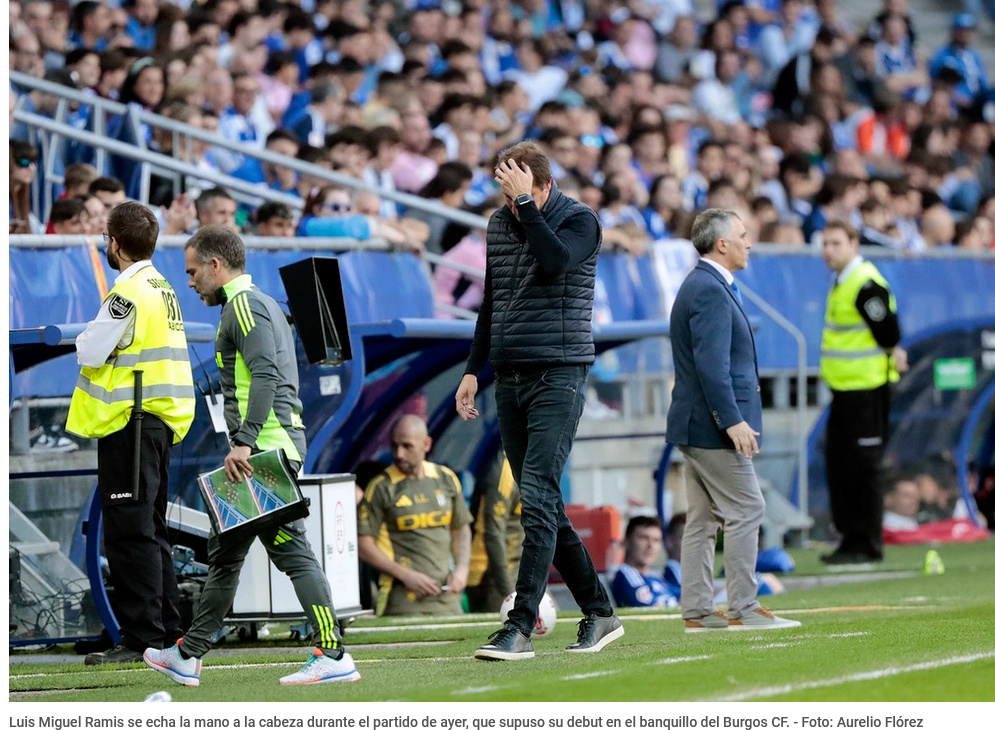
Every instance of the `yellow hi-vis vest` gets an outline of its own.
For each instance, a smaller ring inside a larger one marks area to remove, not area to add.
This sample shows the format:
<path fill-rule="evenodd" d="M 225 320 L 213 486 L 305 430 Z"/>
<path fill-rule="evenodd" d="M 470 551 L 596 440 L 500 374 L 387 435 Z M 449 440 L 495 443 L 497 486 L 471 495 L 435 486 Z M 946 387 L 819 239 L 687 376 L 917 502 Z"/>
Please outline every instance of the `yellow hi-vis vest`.
<path fill-rule="evenodd" d="M 175 291 L 153 266 L 146 266 L 130 278 L 115 285 L 108 296 L 118 295 L 134 305 L 136 313 L 134 337 L 129 347 L 117 351 L 99 368 L 83 367 L 73 393 L 66 430 L 83 437 L 98 438 L 120 431 L 127 425 L 134 407 L 134 370 L 143 370 L 143 387 L 142 402 L 144 410 L 163 420 L 174 432 L 173 443 L 178 443 L 186 434 L 194 418 L 195 404 L 193 381 L 182 317 Z"/>
<path fill-rule="evenodd" d="M 887 282 L 872 263 L 864 261 L 843 283 L 833 287 L 828 295 L 822 342 L 820 373 L 831 389 L 840 391 L 869 390 L 898 380 L 899 376 L 890 354 L 878 345 L 865 321 L 858 310 L 856 302 L 859 291 L 870 279 L 889 290 L 889 305 L 892 311 L 896 311 L 896 304 Z"/>

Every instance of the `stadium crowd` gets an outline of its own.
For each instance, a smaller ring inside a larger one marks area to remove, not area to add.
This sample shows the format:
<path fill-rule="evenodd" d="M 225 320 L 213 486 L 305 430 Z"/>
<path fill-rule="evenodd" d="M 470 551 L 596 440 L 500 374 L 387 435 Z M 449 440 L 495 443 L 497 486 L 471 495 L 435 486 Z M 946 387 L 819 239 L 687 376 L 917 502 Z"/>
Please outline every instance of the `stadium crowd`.
<path fill-rule="evenodd" d="M 559 188 L 600 212 L 607 243 L 639 255 L 652 240 L 687 237 L 695 211 L 714 206 L 738 210 L 752 240 L 801 245 L 816 243 L 827 219 L 847 219 L 860 229 L 863 243 L 916 251 L 934 247 L 992 248 L 995 243 L 995 94 L 975 49 L 976 16 L 952 13 L 949 42 L 928 59 L 921 54 L 907 0 L 881 0 L 880 12 L 867 28 L 854 27 L 830 0 L 717 0 L 706 17 L 694 0 L 442 0 L 177 0 L 23 1 L 9 3 L 11 69 L 141 108 L 239 142 L 339 171 L 380 187 L 416 193 L 451 207 L 482 213 L 502 204 L 491 173 L 499 151 L 525 138 L 537 139 L 549 154 Z M 460 262 L 484 264 L 480 235 L 437 215 L 407 210 L 370 192 L 354 194 L 295 171 L 154 128 L 141 128 L 149 149 L 302 199 L 304 216 L 278 204 L 236 209 L 225 221 L 264 235 L 380 237 L 417 249 L 455 253 Z M 47 117 L 56 114 L 56 97 L 11 83 L 10 231 L 101 234 L 109 206 L 98 212 L 101 190 L 114 189 L 113 170 L 94 170 L 85 148 L 66 160 L 65 197 L 42 222 L 28 192 L 42 162 L 25 125 L 13 123 L 14 105 Z M 164 233 L 192 232 L 212 201 L 231 196 L 190 174 L 177 197 L 171 179 L 153 175 L 149 203 L 159 211 Z M 93 106 L 72 103 L 67 120 L 79 128 L 92 128 Z"/>

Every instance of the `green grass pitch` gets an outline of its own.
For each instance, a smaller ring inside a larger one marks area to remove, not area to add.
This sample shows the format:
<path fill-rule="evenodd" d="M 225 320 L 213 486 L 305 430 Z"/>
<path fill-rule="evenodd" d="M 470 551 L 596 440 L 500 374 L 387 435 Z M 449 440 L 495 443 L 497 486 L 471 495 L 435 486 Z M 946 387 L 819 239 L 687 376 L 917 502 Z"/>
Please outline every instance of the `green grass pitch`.
<path fill-rule="evenodd" d="M 272 653 L 272 647 L 293 645 L 286 640 L 247 644 L 238 656 L 208 655 L 198 688 L 183 688 L 145 667 L 86 668 L 79 664 L 11 664 L 8 697 L 26 701 L 139 701 L 154 691 L 169 690 L 174 702 L 250 700 L 259 701 L 680 701 L 707 700 L 870 701 L 973 701 L 991 699 L 991 680 L 995 675 L 995 544 L 989 542 L 938 547 L 946 568 L 944 575 L 924 575 L 921 570 L 927 547 L 890 548 L 880 572 L 915 571 L 899 578 L 880 577 L 861 582 L 796 591 L 768 599 L 765 604 L 803 622 L 801 629 L 685 635 L 676 611 L 622 611 L 626 635 L 597 655 L 571 656 L 561 651 L 574 637 L 576 614 L 561 614 L 553 635 L 535 641 L 536 659 L 509 663 L 476 661 L 469 656 L 497 626 L 495 618 L 468 616 L 459 621 L 358 620 L 345 635 L 363 678 L 359 683 L 280 687 L 277 679 L 296 670 L 308 655 L 303 645 L 297 653 Z M 795 551 L 799 575 L 824 576 L 815 551 Z"/>

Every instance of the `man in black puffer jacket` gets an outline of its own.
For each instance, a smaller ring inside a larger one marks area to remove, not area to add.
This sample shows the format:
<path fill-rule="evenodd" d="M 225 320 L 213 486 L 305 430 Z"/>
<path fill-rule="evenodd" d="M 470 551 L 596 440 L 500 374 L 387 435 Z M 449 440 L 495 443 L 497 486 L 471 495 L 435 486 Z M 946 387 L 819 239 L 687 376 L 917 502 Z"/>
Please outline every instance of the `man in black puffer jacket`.
<path fill-rule="evenodd" d="M 508 204 L 493 214 L 488 223 L 485 288 L 468 363 L 456 397 L 457 412 L 465 421 L 479 415 L 474 408 L 478 374 L 489 360 L 496 373 L 495 395 L 501 438 L 515 478 L 520 486 L 524 537 L 515 604 L 504 627 L 474 654 L 477 658 L 499 660 L 527 659 L 535 656 L 530 636 L 535 625 L 539 603 L 545 592 L 550 566 L 554 564 L 585 615 L 579 624 L 578 639 L 567 652 L 594 653 L 625 633 L 586 549 L 566 515 L 559 483 L 584 405 L 587 374 L 595 355 L 591 326 L 596 267 L 602 231 L 596 214 L 588 207 L 562 194 L 553 182 L 548 158 L 537 144 L 524 141 L 503 152 L 494 175 Z"/>

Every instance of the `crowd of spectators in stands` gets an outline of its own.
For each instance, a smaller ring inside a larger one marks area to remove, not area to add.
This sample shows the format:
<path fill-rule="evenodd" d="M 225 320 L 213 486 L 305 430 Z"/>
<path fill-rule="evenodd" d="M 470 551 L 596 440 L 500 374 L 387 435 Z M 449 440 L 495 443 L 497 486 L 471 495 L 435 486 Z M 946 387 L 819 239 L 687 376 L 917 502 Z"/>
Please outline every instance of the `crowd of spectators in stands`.
<path fill-rule="evenodd" d="M 916 251 L 937 247 L 992 248 L 995 216 L 995 97 L 980 56 L 973 49 L 978 19 L 969 13 L 952 13 L 949 42 L 925 59 L 906 0 L 881 0 L 880 12 L 867 27 L 856 27 L 828 0 L 716 0 L 710 13 L 692 0 L 297 0 L 127 0 L 23 1 L 9 3 L 11 69 L 131 105 L 243 144 L 308 162 L 377 185 L 482 214 L 502 203 L 490 172 L 501 149 L 525 138 L 538 139 L 551 158 L 556 183 L 601 213 L 607 244 L 639 255 L 652 240 L 687 237 L 695 211 L 709 206 L 737 209 L 753 240 L 795 245 L 816 244 L 825 221 L 840 217 L 859 226 L 864 244 Z M 171 177 L 153 175 L 148 202 L 160 211 L 164 233 L 188 233 L 200 223 L 221 221 L 264 235 L 378 237 L 418 250 L 454 254 L 461 263 L 482 263 L 479 232 L 428 213 L 192 138 L 142 125 L 147 148 L 300 200 L 300 208 L 276 201 L 257 208 L 238 203 L 215 183 L 186 174 L 177 187 Z M 65 194 L 42 222 L 28 190 L 42 163 L 25 124 L 14 124 L 14 107 L 51 118 L 58 110 L 57 97 L 11 83 L 10 231 L 101 233 L 105 212 L 97 209 L 110 172 L 76 164 L 66 167 Z M 78 128 L 92 128 L 93 106 L 73 103 L 65 119 Z M 448 301 L 477 295 L 458 282 Z"/>

